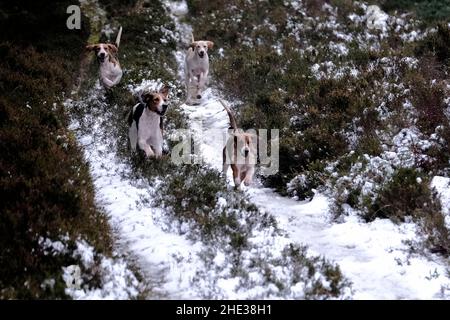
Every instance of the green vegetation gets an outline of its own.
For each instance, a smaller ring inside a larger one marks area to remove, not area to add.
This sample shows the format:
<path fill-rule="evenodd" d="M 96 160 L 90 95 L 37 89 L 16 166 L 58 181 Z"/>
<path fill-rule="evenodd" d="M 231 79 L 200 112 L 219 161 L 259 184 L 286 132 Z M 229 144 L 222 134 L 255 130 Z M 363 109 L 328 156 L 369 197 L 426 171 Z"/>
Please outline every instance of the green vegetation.
<path fill-rule="evenodd" d="M 72 256 L 75 240 L 82 238 L 94 246 L 98 253 L 111 254 L 111 232 L 105 215 L 95 207 L 93 187 L 86 163 L 72 133 L 67 130 L 68 119 L 62 104 L 65 97 L 64 92 L 70 92 L 78 69 L 79 56 L 83 50 L 88 33 L 86 24 L 81 31 L 68 32 L 65 25 L 65 9 L 71 1 L 62 1 L 55 4 L 49 1 L 23 1 L 19 3 L 2 4 L 0 26 L 2 30 L 0 37 L 0 90 L 2 94 L 0 98 L 0 192 L 2 196 L 0 208 L 0 298 L 67 298 L 64 291 L 65 285 L 62 278 L 62 266 L 78 263 Z M 56 240 L 68 235 L 69 253 L 55 256 L 47 254 L 39 242 L 40 237 Z M 41 285 L 46 279 L 55 279 L 55 285 L 46 287 Z M 95 278 L 87 283 L 96 286 Z M 44 2 L 46 10 L 41 10 Z"/>
<path fill-rule="evenodd" d="M 369 211 L 366 217 L 367 220 L 373 220 L 377 217 L 388 218 L 396 222 L 403 222 L 406 216 L 414 215 L 419 216 L 423 215 L 421 211 L 425 208 L 432 211 L 440 211 L 440 204 L 433 199 L 429 184 L 424 175 L 419 173 L 413 169 L 409 169 L 401 168 L 396 172 L 388 183 L 383 187 L 373 205 L 369 207 Z"/>
<path fill-rule="evenodd" d="M 350 14 L 362 16 L 364 11 L 351 0 L 305 1 L 301 10 L 283 1 L 234 1 L 233 7 L 226 1 L 188 0 L 196 39 L 205 38 L 215 41 L 215 50 L 211 55 L 212 75 L 219 88 L 232 99 L 237 97 L 239 122 L 245 128 L 280 128 L 280 173 L 265 179 L 265 184 L 300 200 L 313 198 L 313 189 L 323 188 L 335 196 L 335 213 L 342 214 L 346 206 L 357 210 L 368 222 L 380 217 L 402 222 L 412 217 L 424 234 L 427 248 L 446 255 L 450 252 L 449 236 L 439 202 L 429 187 L 430 176 L 437 174 L 449 176 L 450 128 L 446 114 L 450 60 L 449 2 L 445 1 L 374 1 L 390 12 L 412 10 L 425 24 L 403 17 L 412 27 L 400 27 L 398 32 L 367 31 L 363 23 L 350 22 Z M 65 26 L 65 7 L 71 3 L 26 0 L 18 4 L 5 4 L 0 10 L 0 51 L 0 190 L 3 196 L 0 206 L 0 298 L 66 298 L 61 266 L 78 263 L 71 253 L 80 237 L 93 245 L 98 253 L 111 255 L 111 233 L 105 215 L 95 207 L 92 181 L 73 134 L 67 130 L 68 118 L 62 104 L 73 87 L 85 45 L 93 28 L 83 19 L 83 30 L 69 32 Z M 229 189 L 218 172 L 199 165 L 173 166 L 167 158 L 151 161 L 129 153 L 125 116 L 135 101 L 128 88 L 147 78 L 172 85 L 171 107 L 165 125 L 167 133 L 188 126 L 180 109 L 182 86 L 176 78 L 177 66 L 172 52 L 178 48 L 174 37 L 175 27 L 162 4 L 155 1 L 99 1 L 107 13 L 106 20 L 113 28 L 124 27 L 119 58 L 125 71 L 121 84 L 101 97 L 90 97 L 92 85 L 98 76 L 94 63 L 89 67 L 79 92 L 80 99 L 73 104 L 71 115 L 85 131 L 92 130 L 90 121 L 101 113 L 104 117 L 103 125 L 110 137 L 117 139 L 117 154 L 131 164 L 134 177 L 146 180 L 155 188 L 153 205 L 163 206 L 168 223 L 178 222 L 180 232 L 187 232 L 190 237 L 224 251 L 233 263 L 232 276 L 240 276 L 244 286 L 253 286 L 242 258 L 252 250 L 251 233 L 266 228 L 278 232 L 273 217 L 261 212 L 241 192 Z M 267 259 L 260 254 L 253 255 L 250 268 L 263 276 L 267 284 L 275 284 L 278 294 L 289 295 L 290 287 L 301 281 L 308 285 L 305 298 L 339 297 L 348 286 L 338 267 L 321 258 L 307 257 L 305 248 L 291 245 L 284 248 L 281 259 Z M 396 149 L 392 141 L 402 129 L 416 127 L 421 138 L 432 142 L 428 148 L 409 147 L 414 157 L 412 166 L 386 164 L 385 152 Z M 48 255 L 39 243 L 39 236 L 56 240 L 66 235 L 68 239 L 69 253 L 56 256 Z M 374 186 L 369 192 L 356 182 L 360 177 L 369 179 Z M 281 279 L 271 270 L 274 266 L 284 269 L 291 279 Z M 413 27 L 421 35 L 414 41 L 406 41 Z M 329 286 L 314 278 L 317 271 L 323 275 Z M 54 287 L 40 286 L 48 279 L 56 279 Z M 215 258 L 212 254 L 205 254 L 206 264 Z M 94 288 L 99 280 L 94 276 L 89 281 Z M 435 27 L 436 32 L 427 32 L 426 27 Z M 372 160 L 380 165 L 374 170 Z"/>
<path fill-rule="evenodd" d="M 233 100 L 239 100 L 236 110 L 243 128 L 280 128 L 280 173 L 265 179 L 265 184 L 302 201 L 313 196 L 312 188 L 326 190 L 335 197 L 335 215 L 343 214 L 345 205 L 357 210 L 371 221 L 376 217 L 388 217 L 396 221 L 402 221 L 402 217 L 416 212 L 417 221 L 433 216 L 433 227 L 423 231 L 433 239 L 432 229 L 445 230 L 445 225 L 439 222 L 443 217 L 440 207 L 426 184 L 430 176 L 438 174 L 448 176 L 450 154 L 449 125 L 445 110 L 449 93 L 446 80 L 449 71 L 450 31 L 448 27 L 450 4 L 445 1 L 368 1 L 380 4 L 392 14 L 396 10 L 414 10 L 416 18 L 425 19 L 426 23 L 414 20 L 414 16 L 403 16 L 404 22 L 395 22 L 392 28 L 398 28 L 385 34 L 378 30 L 369 31 L 365 25 L 364 10 L 353 1 L 302 1 L 300 5 L 279 1 L 237 2 L 231 7 L 223 1 L 190 0 L 188 3 L 196 37 L 215 41 L 222 54 L 212 53 L 213 75 L 219 88 Z M 390 164 L 384 158 L 387 151 L 397 151 L 391 140 L 403 129 L 417 127 L 423 140 L 429 139 L 432 143 L 428 148 L 409 147 L 415 166 L 423 177 L 423 187 L 414 189 L 428 205 L 425 209 L 410 202 L 408 197 L 398 197 L 392 213 L 387 211 L 391 190 L 388 181 L 401 179 L 390 172 L 402 170 L 403 163 Z M 367 179 L 374 187 L 367 193 L 357 179 Z M 413 29 L 420 36 L 410 42 L 406 40 Z M 381 167 L 372 168 L 375 163 Z"/>
<path fill-rule="evenodd" d="M 369 208 L 366 219 L 372 220 L 378 217 L 391 219 L 395 222 L 403 222 L 407 216 L 412 217 L 418 224 L 420 228 L 426 236 L 426 243 L 432 252 L 438 252 L 446 255 L 450 253 L 450 238 L 449 231 L 446 227 L 444 217 L 441 213 L 441 205 L 436 196 L 429 187 L 429 182 L 424 174 L 420 174 L 417 170 L 401 168 L 395 173 L 391 179 L 381 190 L 377 198 Z"/>
<path fill-rule="evenodd" d="M 450 0 L 387 0 L 375 1 L 380 4 L 384 10 L 391 11 L 395 10 L 406 11 L 414 11 L 417 17 L 426 21 L 430 23 L 434 23 L 437 21 L 448 21 L 450 18 Z"/>
<path fill-rule="evenodd" d="M 263 259 L 260 254 L 250 253 L 254 249 L 251 239 L 255 231 L 269 230 L 275 236 L 279 236 L 274 219 L 266 213 L 262 213 L 241 192 L 229 189 L 220 173 L 203 165 L 183 165 L 177 166 L 171 163 L 168 154 L 160 159 L 147 159 L 140 153 L 132 155 L 129 150 L 125 115 L 136 101 L 129 91 L 129 85 L 136 86 L 144 80 L 155 80 L 172 85 L 169 112 L 165 118 L 165 136 L 170 136 L 174 129 L 187 128 L 187 123 L 178 105 L 181 105 L 181 94 L 183 86 L 176 78 L 177 66 L 172 52 L 177 49 L 175 41 L 170 35 L 175 31 L 173 23 L 165 13 L 163 8 L 159 2 L 140 2 L 111 4 L 104 1 L 105 7 L 114 7 L 113 12 L 127 13 L 119 15 L 110 14 L 108 23 L 115 26 L 121 25 L 124 30 L 122 38 L 120 60 L 125 72 L 121 84 L 112 91 L 100 96 L 92 95 L 92 83 L 84 87 L 84 98 L 74 103 L 71 110 L 73 116 L 81 126 L 83 133 L 92 130 L 92 119 L 102 119 L 101 127 L 106 131 L 108 136 L 116 137 L 116 152 L 132 166 L 130 178 L 144 179 L 150 184 L 151 203 L 144 204 L 163 208 L 164 219 L 168 228 L 178 224 L 177 232 L 186 233 L 188 237 L 206 244 L 207 248 L 215 248 L 213 253 L 204 252 L 203 259 L 206 265 L 212 264 L 217 250 L 223 251 L 233 266 L 229 276 L 246 279 L 251 270 L 260 273 L 262 268 L 268 272 L 275 266 L 284 266 L 293 269 L 286 274 L 308 267 L 310 271 L 297 276 L 297 281 L 303 281 L 308 287 L 307 293 L 310 298 L 340 297 L 349 284 L 342 275 L 338 267 L 324 259 L 307 257 L 304 251 L 295 262 L 296 266 L 291 265 L 289 252 L 285 252 L 286 260 L 271 260 Z M 249 271 L 244 264 L 244 257 L 250 255 L 256 260 L 265 260 L 263 264 L 257 264 Z M 332 288 L 323 288 L 322 281 L 314 280 L 314 276 L 317 272 L 323 274 L 326 279 L 333 283 Z M 276 293 L 277 297 L 287 293 L 293 283 L 286 283 L 282 292 Z M 265 285 L 283 280 L 268 276 Z M 95 78 L 95 70 L 91 70 L 90 79 Z M 241 285 L 251 288 L 251 283 Z M 294 262 L 295 249 L 291 254 Z M 161 45 L 161 38 L 166 44 Z"/>

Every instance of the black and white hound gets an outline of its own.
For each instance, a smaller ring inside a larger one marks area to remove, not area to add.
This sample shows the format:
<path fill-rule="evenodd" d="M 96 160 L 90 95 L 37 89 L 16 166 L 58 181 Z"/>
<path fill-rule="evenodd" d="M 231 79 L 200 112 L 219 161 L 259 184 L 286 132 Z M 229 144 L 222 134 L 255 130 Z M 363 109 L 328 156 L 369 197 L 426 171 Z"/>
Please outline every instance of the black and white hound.
<path fill-rule="evenodd" d="M 141 102 L 134 106 L 128 116 L 129 132 L 129 137 L 132 150 L 135 153 L 137 146 L 144 151 L 147 157 L 159 157 L 162 155 L 163 143 L 163 125 L 162 118 L 166 112 L 168 107 L 167 101 L 168 101 L 169 88 L 165 86 L 158 92 L 149 92 L 142 94 Z"/>

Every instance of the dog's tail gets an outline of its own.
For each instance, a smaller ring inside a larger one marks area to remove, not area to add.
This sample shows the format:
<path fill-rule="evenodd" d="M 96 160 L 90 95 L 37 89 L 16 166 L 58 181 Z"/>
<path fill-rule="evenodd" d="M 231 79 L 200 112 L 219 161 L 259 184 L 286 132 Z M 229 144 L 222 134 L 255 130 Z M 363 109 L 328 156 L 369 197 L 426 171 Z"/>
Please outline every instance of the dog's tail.
<path fill-rule="evenodd" d="M 219 101 L 222 105 L 228 114 L 230 121 L 231 127 L 235 130 L 237 130 L 237 123 L 235 117 L 232 112 L 231 110 L 225 103 L 222 99 L 219 99 Z"/>
<path fill-rule="evenodd" d="M 122 26 L 121 26 L 117 35 L 115 42 L 117 48 L 119 48 L 121 38 L 122 32 Z"/>
<path fill-rule="evenodd" d="M 191 43 L 194 43 L 195 42 L 193 33 L 191 33 Z"/>

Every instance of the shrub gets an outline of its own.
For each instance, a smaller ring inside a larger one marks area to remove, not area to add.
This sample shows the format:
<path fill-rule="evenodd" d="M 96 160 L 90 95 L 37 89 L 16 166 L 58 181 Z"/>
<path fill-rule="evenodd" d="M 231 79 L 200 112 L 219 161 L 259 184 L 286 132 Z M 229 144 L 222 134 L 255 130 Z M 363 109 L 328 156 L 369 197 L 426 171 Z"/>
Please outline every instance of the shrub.
<path fill-rule="evenodd" d="M 375 135 L 377 134 L 371 133 L 366 133 L 358 140 L 357 150 L 359 154 L 367 154 L 372 156 L 376 156 L 380 154 L 382 150 L 379 137 Z"/>
<path fill-rule="evenodd" d="M 445 97 L 443 85 L 437 84 L 431 84 L 430 82 L 422 79 L 419 75 L 412 84 L 411 92 L 412 94 L 412 102 L 418 113 L 418 118 L 417 125 L 424 133 L 429 134 L 435 133 L 436 127 L 447 122 L 448 121 L 444 113 L 445 108 L 444 97 Z"/>
<path fill-rule="evenodd" d="M 447 69 L 450 65 L 450 29 L 446 23 L 442 23 L 437 25 L 437 32 L 431 33 L 425 38 L 418 43 L 415 49 L 415 54 L 419 56 L 434 56 L 443 66 L 447 66 Z"/>
<path fill-rule="evenodd" d="M 425 176 L 414 169 L 404 168 L 400 168 L 395 173 L 389 182 L 382 188 L 373 204 L 370 208 L 365 218 L 370 222 L 376 218 L 388 218 L 395 222 L 404 222 L 406 216 L 414 216 L 418 217 L 427 213 L 435 211 L 440 213 L 440 204 L 433 196 L 428 184 L 428 180 Z"/>
<path fill-rule="evenodd" d="M 425 237 L 425 246 L 430 249 L 431 252 L 441 254 L 447 257 L 450 253 L 450 233 L 446 225 L 445 216 L 440 209 L 439 202 L 436 193 L 433 193 L 432 198 L 432 203 L 437 203 L 433 206 L 426 206 L 414 212 L 414 216 L 419 222 L 419 227 L 422 233 Z"/>
<path fill-rule="evenodd" d="M 295 197 L 299 200 L 311 199 L 314 195 L 313 189 L 315 189 L 322 185 L 325 180 L 324 173 L 324 167 L 322 163 L 318 162 L 313 162 L 308 165 L 307 170 L 303 173 L 297 176 L 290 181 L 287 185 L 287 191 L 289 195 Z"/>
<path fill-rule="evenodd" d="M 218 171 L 198 165 L 185 165 L 177 169 L 177 174 L 167 176 L 156 192 L 156 203 L 166 208 L 170 214 L 170 222 L 174 220 L 178 222 L 181 227 L 186 222 L 196 231 L 192 232 L 207 242 L 214 241 L 228 240 L 233 248 L 246 247 L 247 238 L 252 229 L 251 225 L 266 226 L 275 225 L 275 220 L 267 215 L 262 213 L 239 192 L 228 190 L 222 175 Z M 246 225 L 240 222 L 242 218 L 246 220 Z"/>
<path fill-rule="evenodd" d="M 265 290 L 259 290 L 261 297 L 266 290 L 277 297 L 286 297 L 314 299 L 339 298 L 345 296 L 350 284 L 343 276 L 338 266 L 331 263 L 323 258 L 309 256 L 305 247 L 289 244 L 284 247 L 279 258 L 279 252 L 274 253 L 254 240 L 254 236 L 263 230 L 266 236 L 268 231 L 274 238 L 279 236 L 275 219 L 267 213 L 262 213 L 239 192 L 227 189 L 224 179 L 217 171 L 197 165 L 187 165 L 177 169 L 177 174 L 168 175 L 158 186 L 156 192 L 156 203 L 164 207 L 168 225 L 178 224 L 179 231 L 197 240 L 201 239 L 212 247 L 204 252 L 202 258 L 207 265 L 215 268 L 215 272 L 220 272 L 221 277 L 239 279 L 239 288 L 251 289 L 261 286 Z M 227 257 L 227 262 L 231 263 L 230 267 L 216 266 L 212 263 L 219 251 L 224 252 Z M 196 277 L 203 281 L 212 275 L 202 271 Z M 261 279 L 253 280 L 249 278 L 250 273 L 263 275 Z M 214 284 L 208 290 L 215 291 L 217 279 L 213 279 Z M 300 292 L 291 290 L 302 285 Z M 274 284 L 278 290 L 273 291 Z M 282 269 L 282 273 L 274 271 Z"/>
<path fill-rule="evenodd" d="M 311 299 L 325 299 L 342 298 L 346 296 L 346 291 L 351 288 L 351 283 L 342 275 L 339 266 L 333 264 L 321 257 L 312 257 L 308 256 L 307 247 L 290 244 L 283 248 L 280 259 L 269 261 L 265 259 L 254 259 L 253 265 L 259 265 L 266 282 L 276 284 L 278 291 L 285 296 L 289 296 L 293 298 Z M 288 276 L 283 280 L 269 265 L 275 265 L 279 268 L 283 268 L 284 274 Z M 292 288 L 297 287 L 297 291 L 299 283 L 304 285 L 301 288 L 302 294 L 292 292 Z M 250 268 L 255 267 L 251 264 Z"/>
<path fill-rule="evenodd" d="M 416 11 L 419 17 L 426 20 L 430 22 L 443 21 L 448 21 L 450 16 L 450 0 L 427 0 L 429 1 L 421 0 L 417 6 Z"/>
<path fill-rule="evenodd" d="M 46 254 L 39 242 L 39 236 L 54 239 L 67 235 L 71 244 L 78 238 L 86 239 L 100 253 L 111 254 L 111 237 L 107 217 L 95 207 L 93 187 L 87 166 L 72 134 L 66 129 L 68 120 L 61 102 L 73 83 L 74 71 L 78 69 L 78 60 L 87 37 L 86 29 L 69 33 L 65 26 L 66 12 L 60 9 L 71 5 L 70 1 L 54 3 L 50 1 L 24 1 L 19 4 L 9 4 L 1 8 L 0 23 L 3 31 L 0 36 L 0 90 L 2 94 L 0 102 L 0 191 L 2 198 L 0 205 L 0 287 L 0 298 L 66 298 L 62 277 L 62 266 L 74 262 L 72 257 L 64 256 L 58 257 Z M 55 279 L 55 285 L 51 288 L 40 285 L 48 278 Z M 42 5 L 46 5 L 46 10 L 42 10 Z"/>
<path fill-rule="evenodd" d="M 416 0 L 412 1 L 406 0 L 382 0 L 376 2 L 381 2 L 383 9 L 389 11 L 398 9 L 403 11 L 408 10 L 414 10 L 419 19 L 423 19 L 431 23 L 438 21 L 448 21 L 450 16 L 450 0 Z"/>

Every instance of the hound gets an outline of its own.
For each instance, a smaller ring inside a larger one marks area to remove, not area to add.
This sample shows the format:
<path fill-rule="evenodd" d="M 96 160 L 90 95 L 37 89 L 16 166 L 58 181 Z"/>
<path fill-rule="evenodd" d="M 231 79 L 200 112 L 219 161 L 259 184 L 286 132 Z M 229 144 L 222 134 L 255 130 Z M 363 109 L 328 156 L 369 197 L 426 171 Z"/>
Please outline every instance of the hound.
<path fill-rule="evenodd" d="M 120 82 L 123 73 L 118 60 L 117 55 L 121 37 L 122 31 L 122 27 L 120 27 L 118 34 L 116 38 L 115 44 L 110 44 L 100 43 L 86 46 L 87 51 L 94 51 L 98 62 L 100 66 L 100 70 L 99 74 L 101 83 L 108 89 L 116 85 Z"/>
<path fill-rule="evenodd" d="M 228 114 L 230 120 L 231 128 L 233 131 L 223 150 L 223 174 L 226 176 L 230 163 L 233 173 L 233 179 L 236 188 L 239 188 L 242 182 L 247 186 L 252 183 L 257 157 L 257 151 L 254 143 L 255 135 L 250 133 L 246 133 L 237 129 L 236 119 L 231 111 L 220 98 L 220 102 Z"/>
<path fill-rule="evenodd" d="M 191 97 L 191 88 L 195 88 L 195 95 L 196 99 L 201 99 L 201 93 L 205 87 L 207 81 L 209 70 L 209 64 L 208 49 L 212 49 L 214 44 L 212 41 L 195 41 L 192 34 L 192 41 L 190 46 L 186 53 L 185 64 L 185 80 L 187 96 L 187 100 L 190 101 Z"/>
<path fill-rule="evenodd" d="M 158 92 L 148 92 L 142 95 L 141 102 L 134 106 L 128 116 L 129 132 L 129 136 L 132 152 L 136 152 L 137 146 L 144 151 L 147 157 L 159 157 L 162 155 L 163 143 L 163 125 L 162 118 L 165 114 L 168 108 L 167 99 L 168 101 L 169 88 L 165 86 Z"/>

